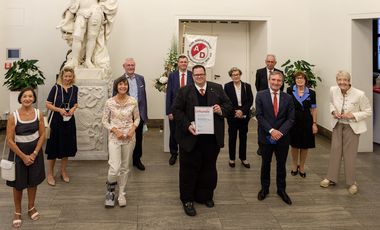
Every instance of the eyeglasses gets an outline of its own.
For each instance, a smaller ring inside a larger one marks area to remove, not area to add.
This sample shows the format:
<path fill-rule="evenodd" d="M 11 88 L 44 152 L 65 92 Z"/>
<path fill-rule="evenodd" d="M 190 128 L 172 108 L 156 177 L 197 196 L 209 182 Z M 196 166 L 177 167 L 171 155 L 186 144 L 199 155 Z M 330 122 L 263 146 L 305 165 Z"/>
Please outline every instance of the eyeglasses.
<path fill-rule="evenodd" d="M 199 77 L 204 77 L 206 75 L 204 74 L 195 74 L 192 76 Z"/>
<path fill-rule="evenodd" d="M 299 80 L 305 80 L 305 78 L 303 77 L 297 77 L 294 79 Z"/>

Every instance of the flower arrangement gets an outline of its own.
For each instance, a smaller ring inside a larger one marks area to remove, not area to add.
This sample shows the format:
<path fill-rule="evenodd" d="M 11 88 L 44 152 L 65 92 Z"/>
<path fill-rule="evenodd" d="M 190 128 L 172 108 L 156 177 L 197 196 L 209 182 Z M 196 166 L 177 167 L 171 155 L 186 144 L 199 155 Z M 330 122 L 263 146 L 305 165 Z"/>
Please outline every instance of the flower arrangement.
<path fill-rule="evenodd" d="M 21 59 L 14 62 L 12 66 L 5 74 L 5 81 L 2 86 L 6 86 L 9 90 L 14 91 L 18 91 L 26 87 L 31 87 L 35 89 L 39 85 L 44 84 L 45 77 L 44 77 L 42 72 L 36 64 L 39 60 L 25 60 Z"/>
<path fill-rule="evenodd" d="M 177 61 L 178 55 L 177 44 L 174 38 L 173 40 L 170 49 L 164 64 L 164 71 L 161 75 L 161 76 L 155 79 L 154 82 L 154 87 L 160 92 L 166 92 L 166 90 L 168 79 L 170 73 L 177 69 Z"/>

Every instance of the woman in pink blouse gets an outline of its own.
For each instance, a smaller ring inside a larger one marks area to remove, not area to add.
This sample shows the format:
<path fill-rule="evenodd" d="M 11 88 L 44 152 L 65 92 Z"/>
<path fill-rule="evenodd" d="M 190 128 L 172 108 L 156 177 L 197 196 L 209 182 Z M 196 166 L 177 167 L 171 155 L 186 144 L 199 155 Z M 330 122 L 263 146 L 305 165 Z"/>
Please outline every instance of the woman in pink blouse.
<path fill-rule="evenodd" d="M 109 130 L 109 139 L 108 143 L 109 155 L 109 166 L 107 182 L 107 190 L 105 202 L 105 207 L 114 207 L 115 203 L 115 190 L 116 184 L 119 184 L 119 191 L 118 202 L 120 207 L 126 206 L 125 191 L 127 181 L 131 166 L 133 150 L 135 145 L 135 130 L 140 121 L 138 106 L 136 99 L 128 95 L 129 87 L 127 79 L 123 75 L 114 81 L 113 89 L 117 94 L 106 101 L 102 121 L 103 125 Z"/>

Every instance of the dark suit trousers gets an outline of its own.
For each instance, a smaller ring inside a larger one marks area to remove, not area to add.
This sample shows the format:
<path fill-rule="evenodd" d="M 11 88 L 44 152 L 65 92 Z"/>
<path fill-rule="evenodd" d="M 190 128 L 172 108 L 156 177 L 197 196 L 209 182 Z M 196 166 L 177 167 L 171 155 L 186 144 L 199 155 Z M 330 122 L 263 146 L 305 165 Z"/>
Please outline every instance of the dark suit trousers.
<path fill-rule="evenodd" d="M 169 144 L 170 152 L 173 155 L 178 155 L 178 144 L 176 140 L 175 141 L 175 137 L 176 125 L 175 120 L 169 120 L 170 134 Z"/>
<path fill-rule="evenodd" d="M 135 147 L 133 153 L 133 165 L 136 165 L 140 160 L 142 156 L 142 147 L 143 133 L 143 129 L 144 123 L 141 117 L 140 116 L 140 121 L 139 125 L 136 129 L 135 132 L 136 138 L 136 142 Z"/>
<path fill-rule="evenodd" d="M 242 160 L 246 160 L 247 138 L 248 126 L 249 120 L 247 119 L 238 119 L 234 118 L 232 119 L 228 119 L 228 124 L 229 146 L 229 154 L 230 160 L 235 160 L 236 150 L 236 145 L 237 135 L 239 131 L 239 159 Z"/>
<path fill-rule="evenodd" d="M 194 149 L 190 152 L 185 152 L 180 146 L 180 153 L 179 157 L 180 161 L 180 171 L 179 175 L 180 185 L 180 198 L 182 202 L 195 201 L 201 203 L 213 199 L 213 193 L 217 183 L 217 175 L 216 162 L 220 149 L 218 146 L 214 135 L 200 135 Z"/>
<path fill-rule="evenodd" d="M 273 153 L 274 152 L 276 159 L 277 164 L 276 165 L 276 177 L 277 191 L 285 191 L 286 187 L 286 162 L 288 153 L 289 145 L 282 145 L 260 144 L 260 148 L 262 152 L 261 178 L 261 183 L 262 189 L 269 191 L 270 182 L 270 178 L 271 164 Z"/>

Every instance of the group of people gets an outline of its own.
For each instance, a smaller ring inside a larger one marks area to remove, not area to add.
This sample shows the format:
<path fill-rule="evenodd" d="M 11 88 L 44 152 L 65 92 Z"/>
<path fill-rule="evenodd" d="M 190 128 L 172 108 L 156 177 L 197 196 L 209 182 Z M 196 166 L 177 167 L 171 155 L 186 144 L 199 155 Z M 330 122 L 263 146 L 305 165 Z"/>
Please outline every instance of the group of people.
<path fill-rule="evenodd" d="M 192 66 L 192 71 L 187 70 L 188 57 L 180 55 L 178 59 L 178 69 L 169 75 L 166 98 L 166 110 L 170 126 L 170 153 L 169 165 L 175 165 L 179 154 L 179 181 L 180 197 L 185 213 L 190 216 L 196 216 L 194 202 L 205 204 L 208 208 L 214 207 L 214 191 L 217 185 L 217 175 L 216 162 L 220 149 L 224 147 L 224 119 L 227 119 L 228 127 L 229 167 L 235 167 L 237 133 L 239 133 L 239 158 L 244 168 L 250 168 L 250 164 L 247 160 L 247 135 L 253 101 L 251 85 L 241 80 L 242 71 L 234 66 L 228 73 L 232 80 L 224 86 L 207 80 L 205 67 L 201 65 Z M 286 192 L 286 163 L 289 147 L 291 145 L 292 164 L 291 175 L 306 178 L 305 165 L 308 149 L 315 147 L 315 135 L 318 131 L 317 125 L 316 94 L 308 85 L 307 76 L 302 71 L 294 74 L 294 84 L 283 93 L 284 74 L 275 68 L 277 58 L 273 55 L 267 55 L 265 68 L 257 70 L 255 86 L 257 90 L 255 104 L 258 127 L 258 152 L 261 156 L 261 188 L 257 196 L 259 200 L 264 200 L 269 193 L 271 164 L 273 153 L 276 157 L 276 177 L 277 193 L 285 203 L 291 205 L 292 201 Z M 125 73 L 113 82 L 113 96 L 105 102 L 102 123 L 108 131 L 109 170 L 107 175 L 105 207 L 114 207 L 117 201 L 120 207 L 126 206 L 125 191 L 132 164 L 139 170 L 146 170 L 141 160 L 143 130 L 147 120 L 147 103 L 144 77 L 135 73 L 135 61 L 131 58 L 127 58 L 123 65 Z M 42 146 L 45 141 L 45 127 L 42 113 L 32 105 L 37 99 L 33 88 L 25 88 L 20 93 L 18 99 L 21 107 L 10 115 L 7 124 L 7 142 L 10 149 L 9 160 L 16 159 L 16 181 L 6 181 L 13 190 L 15 209 L 12 225 L 16 228 L 22 225 L 21 212 L 22 191 L 26 188 L 28 192 L 28 215 L 33 220 L 39 219 L 39 214 L 34 205 L 38 185 L 45 180 L 45 172 Z M 330 110 L 333 122 L 332 142 L 327 177 L 321 181 L 320 186 L 325 188 L 337 183 L 340 166 L 343 155 L 348 191 L 352 194 L 357 193 L 358 187 L 355 176 L 355 164 L 360 134 L 366 131 L 365 119 L 372 115 L 372 111 L 367 98 L 363 92 L 351 86 L 351 78 L 349 72 L 339 71 L 336 77 L 337 85 L 330 88 Z M 47 183 L 55 187 L 54 167 L 57 159 L 61 159 L 61 180 L 69 184 L 70 180 L 67 170 L 68 158 L 75 156 L 77 149 L 75 119 L 74 114 L 78 106 L 78 88 L 75 84 L 75 73 L 71 67 L 64 67 L 50 92 L 45 105 L 51 112 L 48 118 L 51 129 L 51 133 L 46 145 L 48 165 Z M 195 110 L 197 106 L 209 107 L 212 112 L 213 128 L 212 134 L 199 134 L 196 127 Z M 115 193 L 117 184 L 119 192 L 117 198 Z"/>

